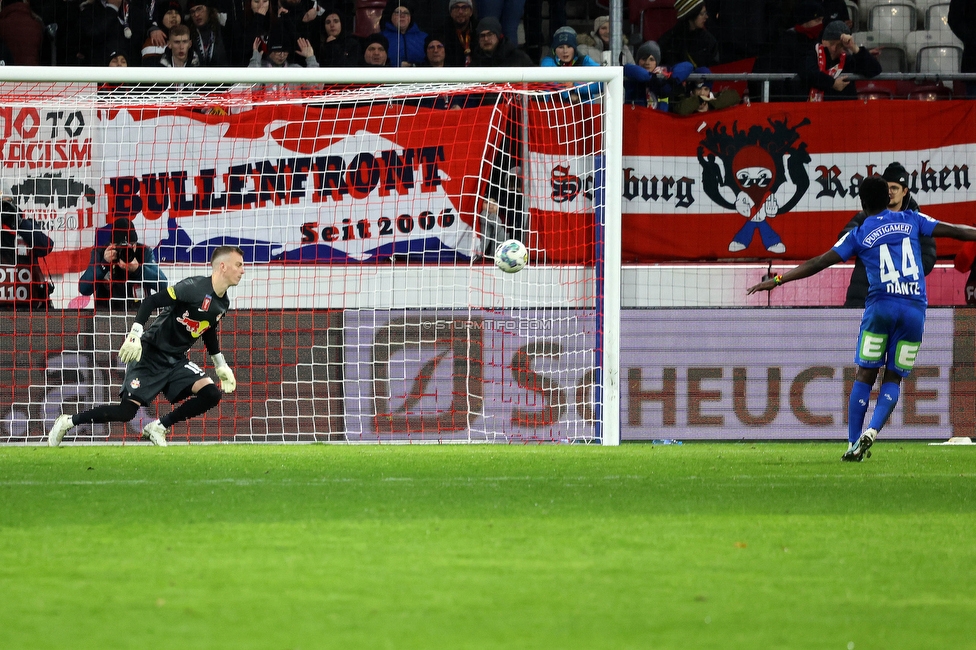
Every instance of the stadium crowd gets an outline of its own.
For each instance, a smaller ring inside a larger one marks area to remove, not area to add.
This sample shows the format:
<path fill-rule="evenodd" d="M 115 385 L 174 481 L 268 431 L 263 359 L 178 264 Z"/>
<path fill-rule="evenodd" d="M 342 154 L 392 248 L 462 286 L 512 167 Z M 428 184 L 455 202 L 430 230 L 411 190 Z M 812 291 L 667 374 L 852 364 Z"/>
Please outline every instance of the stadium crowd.
<path fill-rule="evenodd" d="M 737 71 L 796 74 L 793 79 L 774 83 L 772 99 L 826 100 L 856 97 L 857 91 L 849 75 L 870 79 L 883 71 L 912 71 L 915 62 L 891 59 L 889 50 L 913 51 L 878 36 L 885 24 L 859 14 L 896 0 L 723 0 L 628 0 L 620 61 L 611 62 L 610 19 L 603 14 L 594 18 L 591 29 L 580 34 L 567 24 L 567 0 L 387 0 L 13 0 L 0 3 L 0 58 L 5 65 L 350 67 L 389 66 L 445 66 L 624 65 L 629 102 L 670 110 L 697 111 L 736 103 L 738 97 L 719 97 L 707 87 L 685 83 L 691 73 L 706 73 L 718 65 L 745 62 Z M 976 73 L 976 4 L 969 0 L 898 0 L 912 11 L 908 30 L 922 32 L 937 45 L 945 40 L 961 54 L 956 71 Z M 638 10 L 653 5 L 667 10 L 648 15 Z M 969 96 L 976 94 L 976 84 L 966 84 Z"/>

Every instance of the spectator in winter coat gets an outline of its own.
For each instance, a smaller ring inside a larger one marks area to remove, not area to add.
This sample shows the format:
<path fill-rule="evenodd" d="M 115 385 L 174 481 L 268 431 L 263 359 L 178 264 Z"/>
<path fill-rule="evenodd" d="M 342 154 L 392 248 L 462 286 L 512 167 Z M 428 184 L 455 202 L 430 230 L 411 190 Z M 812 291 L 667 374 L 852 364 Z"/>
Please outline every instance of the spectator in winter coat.
<path fill-rule="evenodd" d="M 424 63 L 421 64 L 422 67 L 445 67 L 446 63 L 446 53 L 443 39 L 434 35 L 428 35 L 425 41 L 425 51 L 426 55 Z"/>
<path fill-rule="evenodd" d="M 167 48 L 160 58 L 158 63 L 159 67 L 171 67 L 175 68 L 188 67 L 200 67 L 200 61 L 199 56 L 193 47 L 189 27 L 181 24 L 170 28 Z"/>
<path fill-rule="evenodd" d="M 472 65 L 473 53 L 477 47 L 478 37 L 475 27 L 477 21 L 474 11 L 473 0 L 450 0 L 449 9 L 450 18 L 445 31 L 445 50 L 446 58 L 445 65 L 449 67 L 467 67 Z"/>
<path fill-rule="evenodd" d="M 182 7 L 177 0 L 172 0 L 168 2 L 157 6 L 158 19 L 154 23 L 147 38 L 143 44 L 142 53 L 142 66 L 157 66 L 161 57 L 166 50 L 169 32 L 174 26 L 183 24 L 183 14 Z"/>
<path fill-rule="evenodd" d="M 695 68 L 708 67 L 718 64 L 718 43 L 705 27 L 709 16 L 703 0 L 676 0 L 675 5 L 678 20 L 674 26 L 663 35 L 658 42 L 662 51 L 662 65 L 671 66 L 681 62 L 690 62 Z"/>
<path fill-rule="evenodd" d="M 289 57 L 291 53 L 291 46 L 281 29 L 276 29 L 271 32 L 267 46 L 267 53 L 262 56 L 262 49 L 263 41 L 259 38 L 254 39 L 252 55 L 248 67 L 282 68 L 289 67 L 319 68 L 319 65 L 314 54 L 314 50 L 309 41 L 303 38 L 297 40 L 297 54 L 304 59 L 305 66 L 294 63 L 289 63 Z"/>
<path fill-rule="evenodd" d="M 320 65 L 324 67 L 353 67 L 357 65 L 361 57 L 361 46 L 359 40 L 349 34 L 345 29 L 346 24 L 352 24 L 351 20 L 345 19 L 335 10 L 326 10 L 323 23 L 323 36 L 318 57 Z"/>
<path fill-rule="evenodd" d="M 496 18 L 484 18 L 479 21 L 476 30 L 478 37 L 478 45 L 473 54 L 473 65 L 479 67 L 532 67 L 533 63 L 526 53 L 513 44 L 503 35 L 501 24 Z"/>
<path fill-rule="evenodd" d="M 389 44 L 385 36 L 380 33 L 376 33 L 367 37 L 363 43 L 363 59 L 360 65 L 366 67 L 389 67 L 389 58 L 388 54 Z"/>
<path fill-rule="evenodd" d="M 541 62 L 541 67 L 559 67 L 580 66 L 599 67 L 599 63 L 587 56 L 579 54 L 576 34 L 572 27 L 566 26 L 557 30 L 552 39 L 551 50 L 551 55 L 543 58 Z M 579 99 L 585 101 L 592 99 L 600 93 L 600 84 L 596 83 L 590 84 L 568 82 L 567 87 L 572 88 L 573 92 L 565 94 L 567 99 Z"/>
<path fill-rule="evenodd" d="M 272 6 L 271 0 L 244 0 L 244 8 L 241 24 L 243 31 L 243 47 L 246 48 L 243 58 L 249 62 L 252 55 L 255 39 L 261 39 L 261 54 L 267 53 L 267 44 L 271 30 L 277 24 L 277 15 Z"/>
<path fill-rule="evenodd" d="M 123 23 L 120 19 L 120 9 L 124 0 L 85 0 L 76 6 L 78 14 L 72 20 L 67 39 L 68 56 L 72 65 L 103 67 L 107 66 L 110 54 L 114 52 L 125 51 L 126 38 Z"/>
<path fill-rule="evenodd" d="M 807 54 L 801 74 L 809 88 L 809 101 L 816 101 L 846 99 L 857 99 L 856 87 L 849 75 L 855 74 L 868 78 L 874 77 L 882 72 L 881 64 L 865 47 L 861 47 L 855 42 L 847 25 L 841 21 L 835 21 L 825 26 L 820 42 Z"/>
<path fill-rule="evenodd" d="M 593 31 L 584 35 L 578 35 L 579 53 L 592 59 L 601 65 L 607 66 L 611 65 L 610 22 L 608 15 L 595 18 Z M 635 59 L 628 42 L 626 35 L 622 36 L 623 45 L 619 59 L 618 65 L 635 64 Z"/>
<path fill-rule="evenodd" d="M 825 9 L 819 0 L 804 0 L 798 4 L 794 11 L 794 26 L 780 34 L 769 52 L 758 59 L 753 72 L 762 73 L 789 73 L 796 74 L 802 69 L 807 56 L 821 40 L 824 24 Z M 808 96 L 808 90 L 802 76 L 786 80 L 772 80 L 769 85 L 770 98 L 775 101 L 804 101 Z M 762 91 L 758 85 L 753 88 L 757 95 Z"/>
<path fill-rule="evenodd" d="M 647 41 L 638 48 L 636 55 L 637 64 L 624 64 L 624 83 L 625 103 L 661 110 L 665 112 L 669 110 L 669 98 L 678 85 L 682 84 L 692 72 L 693 68 L 689 62 L 682 62 L 669 69 L 658 65 L 661 54 L 658 44 L 653 41 Z"/>
<path fill-rule="evenodd" d="M 229 65 L 229 55 L 223 29 L 216 11 L 211 5 L 211 0 L 188 0 L 187 7 L 187 12 L 190 18 L 191 38 L 201 66 L 206 67 L 221 67 Z"/>
<path fill-rule="evenodd" d="M 412 4 L 399 0 L 391 0 L 386 9 L 390 15 L 381 32 L 386 38 L 389 44 L 388 53 L 392 67 L 411 67 L 421 64 L 425 58 L 424 44 L 427 34 L 419 29 L 412 19 Z"/>

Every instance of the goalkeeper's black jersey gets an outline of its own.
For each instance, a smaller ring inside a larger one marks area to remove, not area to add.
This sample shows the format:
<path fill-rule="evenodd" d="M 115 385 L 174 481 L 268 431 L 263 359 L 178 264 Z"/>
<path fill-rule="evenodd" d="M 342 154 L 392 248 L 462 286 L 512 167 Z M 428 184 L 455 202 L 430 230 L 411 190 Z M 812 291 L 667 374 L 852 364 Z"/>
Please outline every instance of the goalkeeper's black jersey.
<path fill-rule="evenodd" d="M 216 296 L 210 276 L 194 276 L 183 280 L 166 290 L 177 302 L 163 311 L 153 322 L 144 335 L 143 340 L 149 342 L 162 352 L 175 356 L 183 356 L 204 333 L 212 327 L 215 331 L 220 320 L 229 309 L 230 301 L 227 293 L 222 297 Z"/>

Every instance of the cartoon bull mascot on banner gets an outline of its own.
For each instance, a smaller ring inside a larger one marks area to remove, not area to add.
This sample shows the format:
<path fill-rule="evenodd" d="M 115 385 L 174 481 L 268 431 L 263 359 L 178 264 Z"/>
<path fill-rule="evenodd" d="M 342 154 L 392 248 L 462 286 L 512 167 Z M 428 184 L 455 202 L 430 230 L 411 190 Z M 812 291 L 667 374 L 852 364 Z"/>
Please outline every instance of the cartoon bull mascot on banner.
<path fill-rule="evenodd" d="M 702 168 L 702 184 L 704 192 L 718 205 L 737 212 L 747 221 L 733 237 L 728 249 L 731 253 L 745 250 L 758 232 L 764 247 L 771 253 L 781 254 L 786 252 L 786 245 L 767 220 L 790 211 L 804 195 L 811 183 L 805 167 L 811 160 L 804 143 L 796 144 L 799 139 L 798 129 L 810 123 L 807 118 L 793 127 L 788 127 L 785 120 L 781 122 L 769 121 L 770 128 L 755 125 L 741 132 L 733 123 L 731 133 L 719 122 L 707 131 L 698 148 L 698 159 Z"/>

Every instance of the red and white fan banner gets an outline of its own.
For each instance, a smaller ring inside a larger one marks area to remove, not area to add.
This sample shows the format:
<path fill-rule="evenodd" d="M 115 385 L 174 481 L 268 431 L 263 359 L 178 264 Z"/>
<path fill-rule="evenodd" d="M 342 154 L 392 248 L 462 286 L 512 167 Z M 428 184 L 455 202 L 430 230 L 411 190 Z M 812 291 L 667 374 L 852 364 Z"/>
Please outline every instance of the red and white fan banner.
<path fill-rule="evenodd" d="M 592 263 L 595 252 L 595 220 L 594 216 L 599 155 L 603 152 L 603 121 L 600 116 L 601 106 L 594 104 L 556 104 L 549 102 L 534 102 L 528 106 L 528 142 L 526 190 L 527 205 L 531 218 L 533 238 L 530 247 L 545 255 L 545 261 L 556 263 Z"/>
<path fill-rule="evenodd" d="M 625 107 L 621 194 L 624 261 L 707 260 L 744 258 L 801 259 L 822 253 L 834 243 L 841 229 L 859 209 L 858 186 L 865 177 L 881 173 L 890 162 L 899 161 L 910 173 L 910 191 L 924 212 L 938 219 L 976 224 L 976 195 L 972 194 L 969 163 L 976 153 L 976 106 L 971 102 L 853 102 L 752 104 L 685 117 L 637 107 Z M 592 209 L 593 160 L 578 155 L 587 151 L 585 136 L 555 131 L 530 138 L 529 172 L 533 217 L 584 213 Z M 940 244 L 940 254 L 954 254 L 957 244 Z"/>
<path fill-rule="evenodd" d="M 244 247 L 252 261 L 348 262 L 373 260 L 399 252 L 433 256 L 471 255 L 474 244 L 472 217 L 489 128 L 498 115 L 492 107 L 451 111 L 414 107 L 396 110 L 379 104 L 352 108 L 296 105 L 265 106 L 233 115 L 212 115 L 187 110 L 114 112 L 103 121 L 106 221 L 127 217 L 147 233 L 147 243 L 160 246 L 160 258 L 170 261 L 205 261 L 212 246 L 231 241 Z"/>

